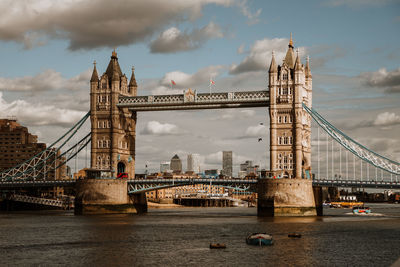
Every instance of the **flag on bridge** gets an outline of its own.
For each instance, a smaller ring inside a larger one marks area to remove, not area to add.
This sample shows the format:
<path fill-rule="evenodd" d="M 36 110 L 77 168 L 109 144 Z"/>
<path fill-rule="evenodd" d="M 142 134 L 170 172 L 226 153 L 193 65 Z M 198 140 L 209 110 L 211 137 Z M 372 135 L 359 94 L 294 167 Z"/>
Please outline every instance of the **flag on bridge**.
<path fill-rule="evenodd" d="M 210 85 L 215 85 L 215 80 L 214 82 L 211 78 L 210 80 Z"/>
<path fill-rule="evenodd" d="M 174 80 L 171 80 L 171 84 L 173 85 L 177 85 L 176 84 Z"/>

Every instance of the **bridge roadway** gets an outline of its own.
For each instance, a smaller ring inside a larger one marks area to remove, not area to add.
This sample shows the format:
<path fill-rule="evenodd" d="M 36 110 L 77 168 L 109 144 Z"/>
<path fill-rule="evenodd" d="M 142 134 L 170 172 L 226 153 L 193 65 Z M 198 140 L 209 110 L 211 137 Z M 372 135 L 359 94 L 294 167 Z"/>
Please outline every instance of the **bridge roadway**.
<path fill-rule="evenodd" d="M 207 184 L 223 186 L 230 188 L 234 188 L 238 190 L 255 190 L 255 186 L 257 183 L 257 179 L 252 179 L 248 180 L 244 179 L 220 179 L 198 178 L 191 179 L 184 178 L 180 179 L 134 179 L 128 180 L 129 190 L 132 193 L 148 191 L 165 188 L 188 185 L 203 184 Z M 348 180 L 320 179 L 313 180 L 313 185 L 319 186 L 340 187 L 374 188 L 391 189 L 400 189 L 400 181 L 386 181 Z M 47 180 L 25 181 L 0 181 L 0 190 L 40 187 L 71 187 L 75 186 L 76 181 L 74 178 L 69 180 Z"/>

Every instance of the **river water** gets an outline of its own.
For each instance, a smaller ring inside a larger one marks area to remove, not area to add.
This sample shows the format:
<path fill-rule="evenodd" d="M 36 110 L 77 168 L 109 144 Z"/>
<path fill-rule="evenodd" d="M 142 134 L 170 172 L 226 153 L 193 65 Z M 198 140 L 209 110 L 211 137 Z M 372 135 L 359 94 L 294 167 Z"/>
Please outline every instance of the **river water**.
<path fill-rule="evenodd" d="M 69 211 L 45 211 L 0 213 L 0 265 L 43 265 L 47 266 L 60 265 L 83 266 L 284 266 L 390 266 L 400 258 L 400 204 L 370 204 L 375 216 L 358 216 L 350 214 L 350 209 L 325 209 L 325 217 L 293 218 L 257 218 L 255 208 L 192 208 L 152 209 L 145 215 L 128 215 L 75 216 Z M 245 237 L 252 232 L 265 232 L 273 235 L 275 242 L 273 246 L 265 247 L 250 246 L 245 243 Z M 227 249 L 208 249 L 211 242 L 226 243 Z M 286 236 L 290 232 L 302 233 L 302 238 L 291 239 Z"/>

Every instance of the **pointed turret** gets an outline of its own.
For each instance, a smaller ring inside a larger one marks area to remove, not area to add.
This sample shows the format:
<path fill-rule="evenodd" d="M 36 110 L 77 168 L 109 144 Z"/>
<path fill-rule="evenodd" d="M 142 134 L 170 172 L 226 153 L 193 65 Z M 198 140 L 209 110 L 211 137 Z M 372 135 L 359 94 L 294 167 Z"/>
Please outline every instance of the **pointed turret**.
<path fill-rule="evenodd" d="M 118 60 L 117 54 L 114 48 L 114 50 L 112 53 L 111 59 L 106 70 L 106 73 L 108 77 L 110 80 L 113 78 L 114 74 L 114 72 L 117 72 L 118 76 L 121 77 L 123 75 L 119 65 Z"/>
<path fill-rule="evenodd" d="M 309 63 L 309 55 L 307 58 L 305 69 L 305 75 L 306 77 L 310 77 L 310 78 L 312 77 L 310 68 Z"/>
<path fill-rule="evenodd" d="M 269 73 L 273 73 L 277 72 L 277 65 L 275 61 L 274 51 L 272 51 L 272 57 L 270 66 L 269 71 Z"/>
<path fill-rule="evenodd" d="M 286 65 L 291 69 L 293 69 L 295 64 L 295 57 L 293 49 L 294 48 L 293 43 L 292 34 L 291 34 L 289 43 L 288 48 L 284 61 L 285 65 Z"/>
<path fill-rule="evenodd" d="M 297 53 L 296 51 L 297 55 L 295 65 L 295 70 L 301 70 L 302 68 L 302 66 L 299 55 L 299 51 L 297 48 Z"/>
<path fill-rule="evenodd" d="M 137 87 L 137 83 L 136 81 L 134 72 L 135 68 L 133 66 L 132 68 L 132 73 L 129 84 L 129 87 Z"/>
<path fill-rule="evenodd" d="M 94 61 L 94 67 L 90 82 L 98 82 L 99 80 L 99 79 L 96 67 L 96 61 Z"/>

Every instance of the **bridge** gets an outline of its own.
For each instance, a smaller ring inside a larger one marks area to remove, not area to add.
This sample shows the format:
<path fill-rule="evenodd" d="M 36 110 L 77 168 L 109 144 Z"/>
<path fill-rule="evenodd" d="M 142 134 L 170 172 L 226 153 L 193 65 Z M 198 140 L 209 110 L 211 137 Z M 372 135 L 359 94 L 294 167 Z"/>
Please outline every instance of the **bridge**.
<path fill-rule="evenodd" d="M 207 93 L 199 93 L 195 90 L 187 89 L 182 94 L 138 96 L 134 68 L 129 83 L 127 78 L 120 68 L 117 55 L 114 51 L 106 71 L 99 77 L 95 64 L 90 82 L 90 111 L 68 131 L 45 150 L 28 160 L 14 167 L 0 173 L 0 190 L 7 190 L 13 188 L 62 186 L 75 186 L 78 191 L 82 191 L 78 201 L 84 201 L 77 207 L 94 206 L 98 203 L 83 203 L 92 190 L 94 194 L 103 195 L 111 194 L 104 188 L 125 188 L 126 195 L 134 196 L 136 201 L 141 201 L 138 196 L 148 191 L 179 186 L 199 184 L 209 184 L 243 190 L 257 191 L 259 196 L 259 212 L 272 209 L 283 214 L 294 212 L 312 211 L 308 214 L 315 214 L 315 202 L 313 198 L 313 186 L 327 186 L 373 188 L 399 188 L 400 163 L 390 159 L 373 151 L 350 137 L 334 126 L 312 107 L 312 77 L 308 60 L 304 66 L 301 62 L 299 55 L 295 55 L 291 40 L 283 64 L 278 67 L 273 54 L 268 73 L 269 79 L 268 90 Z M 137 112 L 151 111 L 217 109 L 234 108 L 256 108 L 265 107 L 269 108 L 270 126 L 270 169 L 266 178 L 257 180 L 223 179 L 151 179 L 122 181 L 118 179 L 97 179 L 50 181 L 47 174 L 76 159 L 81 152 L 90 144 L 90 167 L 96 170 L 108 170 L 114 173 L 129 173 L 132 178 L 135 172 L 135 152 Z M 74 143 L 70 143 L 90 116 L 91 131 Z M 282 200 L 273 199 L 277 193 L 287 196 Z M 312 164 L 311 151 L 317 160 Z M 126 203 L 126 197 L 121 197 L 120 201 Z M 311 142 L 313 132 L 316 142 Z M 322 160 L 325 165 L 322 170 Z"/>
<path fill-rule="evenodd" d="M 129 186 L 128 191 L 129 194 L 133 194 L 168 188 L 199 184 L 208 185 L 219 186 L 232 189 L 239 191 L 256 192 L 256 186 L 259 180 L 257 179 L 242 179 L 238 178 L 230 179 L 200 178 L 179 178 L 175 179 L 167 178 L 159 178 L 155 179 L 134 179 L 126 180 Z M 349 180 L 327 179 L 313 179 L 313 186 L 337 187 L 360 188 L 400 189 L 400 181 L 370 180 Z M 0 190 L 15 190 L 25 188 L 29 188 L 74 187 L 78 179 L 67 179 L 65 180 L 46 180 L 26 181 L 22 180 L 8 181 L 0 181 Z"/>

